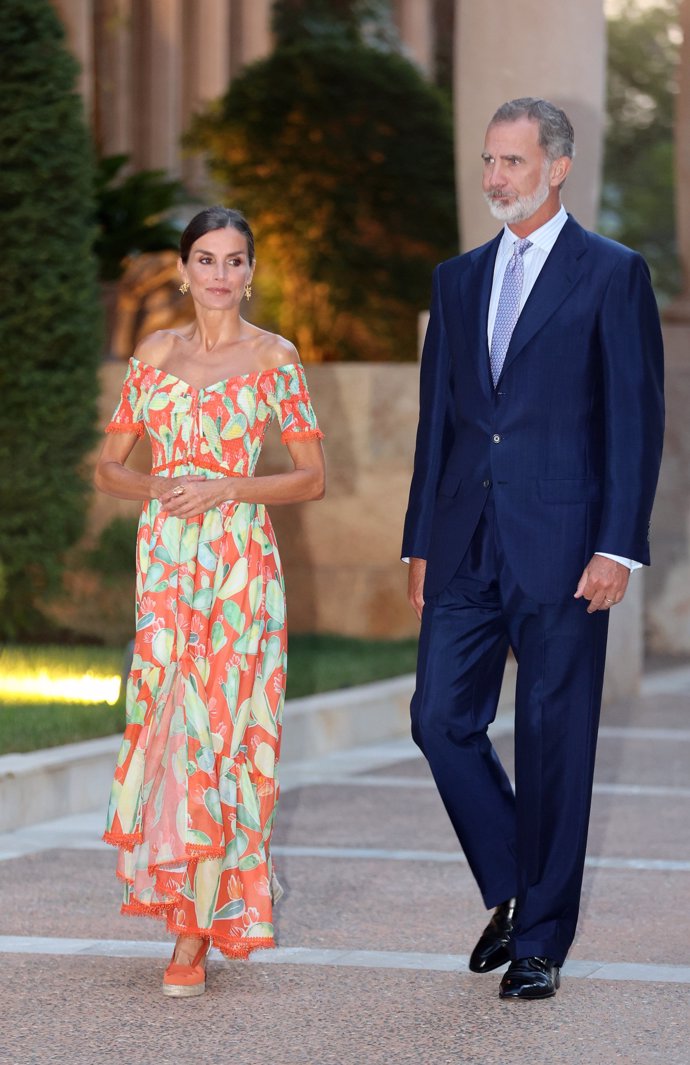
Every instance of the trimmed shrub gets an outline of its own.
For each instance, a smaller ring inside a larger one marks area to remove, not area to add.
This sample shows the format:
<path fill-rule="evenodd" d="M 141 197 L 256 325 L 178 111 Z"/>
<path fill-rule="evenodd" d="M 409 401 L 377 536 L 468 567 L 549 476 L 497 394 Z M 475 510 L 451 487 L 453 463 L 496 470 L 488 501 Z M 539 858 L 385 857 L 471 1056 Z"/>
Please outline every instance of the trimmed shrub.
<path fill-rule="evenodd" d="M 116 516 L 101 530 L 96 545 L 89 551 L 85 552 L 85 560 L 88 566 L 100 576 L 106 584 L 114 585 L 132 576 L 135 570 L 135 549 L 138 526 L 138 519 Z"/>
<path fill-rule="evenodd" d="M 81 99 L 74 90 L 78 66 L 65 49 L 63 28 L 49 0 L 4 0 L 0 6 L 0 98 L 4 101 L 0 121 L 0 152 L 3 162 L 0 202 L 3 225 L 0 289 L 0 560 L 5 579 L 5 595 L 0 614 L 0 632 L 6 637 L 31 635 L 36 628 L 41 599 L 58 586 L 63 552 L 79 538 L 84 522 L 88 485 L 82 469 L 83 459 L 94 443 L 100 350 L 100 296 L 92 247 L 94 236 L 93 163 Z"/>
<path fill-rule="evenodd" d="M 448 100 L 401 55 L 353 37 L 351 22 L 340 35 L 323 33 L 317 20 L 313 21 L 314 36 L 297 43 L 280 44 L 271 56 L 252 65 L 234 81 L 221 103 L 195 120 L 187 143 L 207 154 L 214 178 L 227 190 L 226 201 L 245 210 L 259 238 L 257 283 L 264 320 L 296 342 L 305 359 L 400 360 L 416 357 L 417 313 L 428 306 L 432 266 L 457 250 L 452 128 Z"/>

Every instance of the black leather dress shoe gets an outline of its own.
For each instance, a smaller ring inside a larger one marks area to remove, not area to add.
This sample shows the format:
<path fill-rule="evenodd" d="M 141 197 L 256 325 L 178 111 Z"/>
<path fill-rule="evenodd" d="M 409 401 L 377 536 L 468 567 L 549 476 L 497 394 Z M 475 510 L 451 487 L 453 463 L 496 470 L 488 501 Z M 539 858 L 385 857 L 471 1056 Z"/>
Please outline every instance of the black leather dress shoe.
<path fill-rule="evenodd" d="M 499 992 L 500 998 L 539 999 L 553 996 L 560 985 L 560 969 L 548 958 L 532 957 L 512 961 L 501 981 Z"/>
<path fill-rule="evenodd" d="M 508 946 L 513 929 L 516 905 L 516 899 L 511 899 L 497 907 L 489 923 L 482 934 L 469 959 L 469 970 L 478 973 L 484 973 L 489 972 L 505 964 L 510 961 Z"/>

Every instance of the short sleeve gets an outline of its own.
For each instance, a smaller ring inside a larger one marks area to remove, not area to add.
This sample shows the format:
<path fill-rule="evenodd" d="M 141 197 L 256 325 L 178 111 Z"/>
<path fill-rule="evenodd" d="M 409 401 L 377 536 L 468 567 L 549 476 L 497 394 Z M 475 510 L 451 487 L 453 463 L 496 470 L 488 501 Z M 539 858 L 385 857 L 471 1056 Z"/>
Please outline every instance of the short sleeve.
<path fill-rule="evenodd" d="M 280 367 L 275 376 L 272 390 L 267 397 L 268 403 L 274 410 L 280 424 L 282 442 L 287 443 L 312 438 L 321 439 L 324 435 L 318 426 L 315 413 L 310 400 L 305 373 L 301 364 L 296 363 L 291 365 Z"/>
<path fill-rule="evenodd" d="M 131 358 L 128 373 L 123 385 L 120 400 L 106 429 L 106 433 L 123 432 L 136 433 L 138 437 L 143 437 L 145 431 L 143 419 L 142 364 Z"/>

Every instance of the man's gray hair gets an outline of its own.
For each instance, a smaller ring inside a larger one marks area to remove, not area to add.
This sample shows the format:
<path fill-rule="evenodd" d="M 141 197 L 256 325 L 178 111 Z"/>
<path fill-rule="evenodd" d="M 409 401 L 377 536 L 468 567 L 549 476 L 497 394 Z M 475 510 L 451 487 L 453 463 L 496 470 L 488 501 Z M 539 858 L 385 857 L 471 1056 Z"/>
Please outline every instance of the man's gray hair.
<path fill-rule="evenodd" d="M 524 117 L 537 122 L 539 126 L 539 143 L 550 163 L 562 156 L 572 159 L 575 153 L 574 138 L 574 130 L 572 124 L 564 111 L 548 101 L 540 98 L 527 97 L 512 100 L 503 104 L 494 114 L 489 125 L 507 122 L 513 122 Z"/>

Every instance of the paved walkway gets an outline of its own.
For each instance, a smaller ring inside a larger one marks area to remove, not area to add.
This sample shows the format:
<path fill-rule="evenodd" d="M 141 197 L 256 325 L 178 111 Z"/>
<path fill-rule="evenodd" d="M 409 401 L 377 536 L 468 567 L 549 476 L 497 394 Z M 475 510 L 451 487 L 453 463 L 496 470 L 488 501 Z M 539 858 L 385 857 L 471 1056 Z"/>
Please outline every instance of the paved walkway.
<path fill-rule="evenodd" d="M 114 879 L 114 852 L 99 842 L 103 810 L 0 836 L 0 946 L 3 998 L 0 1014 L 0 1064 L 5 1065 L 183 1065 L 197 1061 L 209 1065 L 506 1065 L 515 1063 L 687 1065 L 690 994 L 690 671 L 650 676 L 638 701 L 607 708 L 600 737 L 594 804 L 580 928 L 557 998 L 539 1003 L 503 1003 L 497 998 L 498 973 L 480 977 L 467 973 L 467 955 L 485 922 L 484 909 L 422 759 L 410 742 L 400 741 L 332 756 L 287 772 L 274 851 L 287 892 L 278 912 L 279 951 L 256 953 L 249 963 L 228 962 L 215 952 L 209 963 L 208 993 L 201 999 L 176 1001 L 162 998 L 158 984 L 171 947 L 158 923 L 118 916 L 119 889 Z M 495 743 L 509 766 L 512 741 L 509 720 L 500 720 L 495 731 Z"/>

